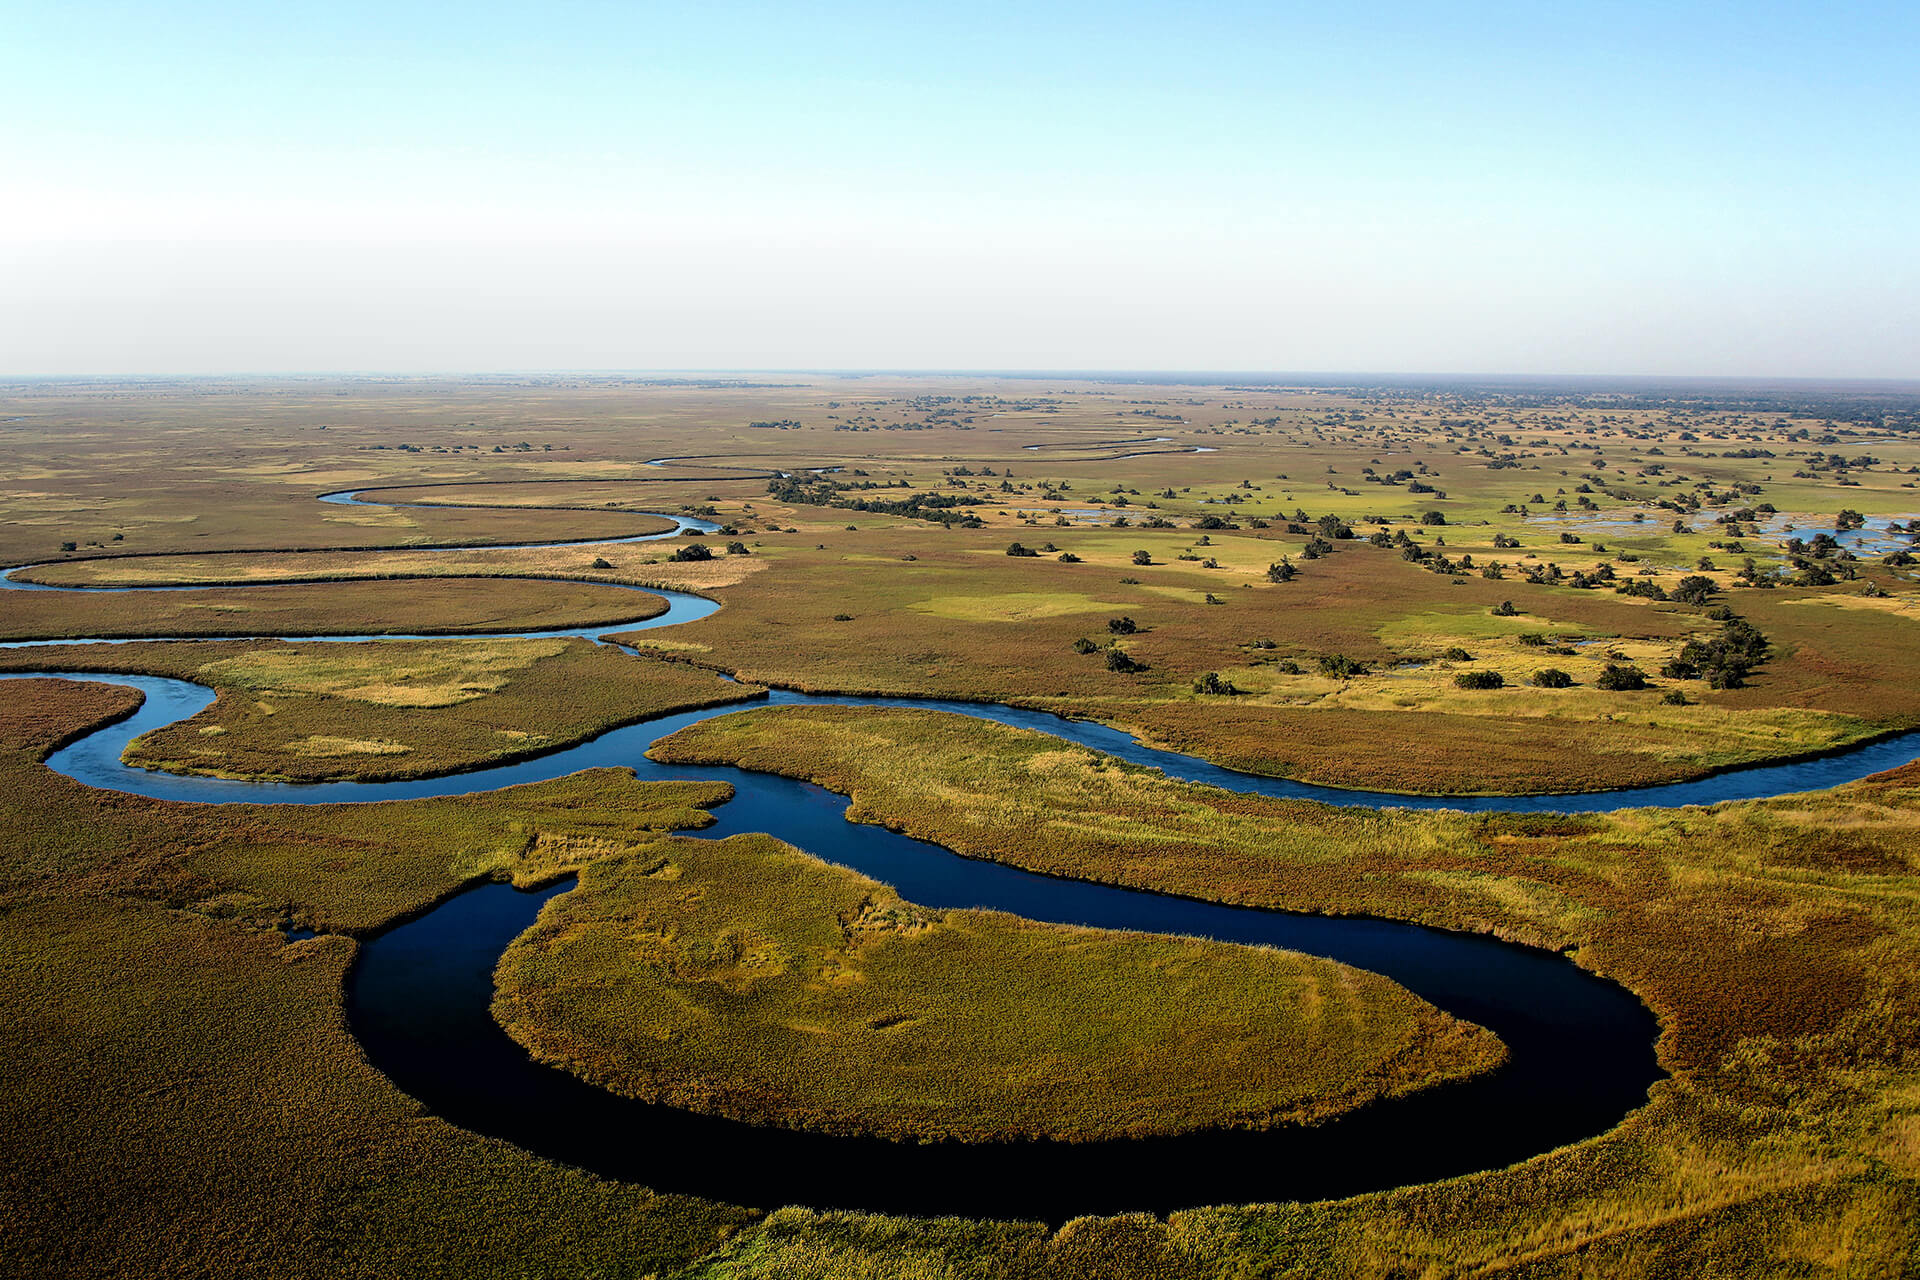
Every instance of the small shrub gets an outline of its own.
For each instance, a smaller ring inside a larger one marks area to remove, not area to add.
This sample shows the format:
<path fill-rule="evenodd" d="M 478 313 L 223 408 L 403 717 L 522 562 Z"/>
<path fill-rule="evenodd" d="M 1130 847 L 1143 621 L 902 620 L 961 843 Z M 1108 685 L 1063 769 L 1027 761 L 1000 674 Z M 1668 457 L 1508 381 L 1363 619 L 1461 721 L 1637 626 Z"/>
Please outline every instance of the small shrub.
<path fill-rule="evenodd" d="M 1321 656 L 1318 660 L 1318 665 L 1322 674 L 1332 678 L 1346 679 L 1368 675 L 1370 670 L 1367 663 L 1353 659 L 1341 654 Z"/>
<path fill-rule="evenodd" d="M 1498 671 L 1477 670 L 1457 673 L 1454 677 L 1455 686 L 1462 689 L 1477 690 L 1499 689 L 1505 686 L 1504 677 Z"/>
<path fill-rule="evenodd" d="M 1453 661 L 1472 661 L 1472 655 L 1465 649 L 1457 646 L 1453 646 L 1446 649 L 1441 656 L 1444 660 Z"/>
<path fill-rule="evenodd" d="M 1516 616 L 1519 612 L 1510 601 L 1503 601 L 1491 611 L 1493 616 L 1506 617 Z"/>
<path fill-rule="evenodd" d="M 691 543 L 672 552 L 667 558 L 670 562 L 688 562 L 709 561 L 714 557 L 709 547 L 701 543 Z"/>
<path fill-rule="evenodd" d="M 1571 676 L 1565 671 L 1554 668 L 1543 668 L 1534 672 L 1529 681 L 1534 687 L 1556 689 L 1571 687 L 1573 683 Z"/>
<path fill-rule="evenodd" d="M 1150 552 L 1143 550 L 1137 550 L 1132 553 L 1131 562 L 1137 566 L 1147 566 L 1153 563 Z"/>
<path fill-rule="evenodd" d="M 1117 635 L 1134 634 L 1138 629 L 1137 623 L 1129 616 L 1123 616 L 1109 619 L 1107 626 L 1110 633 Z"/>
<path fill-rule="evenodd" d="M 1088 638 L 1082 637 L 1073 642 L 1072 649 L 1077 654 L 1086 655 L 1097 651 L 1099 647 L 1094 641 Z"/>
<path fill-rule="evenodd" d="M 1145 666 L 1137 662 L 1123 650 L 1116 648 L 1111 648 L 1106 651 L 1106 666 L 1109 671 L 1121 673 L 1132 673 L 1146 670 Z"/>

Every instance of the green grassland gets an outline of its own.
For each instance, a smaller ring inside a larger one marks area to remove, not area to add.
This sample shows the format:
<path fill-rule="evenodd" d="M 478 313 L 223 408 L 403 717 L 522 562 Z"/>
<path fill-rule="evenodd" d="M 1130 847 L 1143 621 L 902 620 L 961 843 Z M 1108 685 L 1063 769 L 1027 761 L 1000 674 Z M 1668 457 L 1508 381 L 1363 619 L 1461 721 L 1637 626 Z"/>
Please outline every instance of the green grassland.
<path fill-rule="evenodd" d="M 622 637 L 631 644 L 726 669 L 748 680 L 820 692 L 848 691 L 1008 701 L 1121 725 L 1153 741 L 1239 768 L 1337 785 L 1436 793 L 1589 789 L 1670 781 L 1728 765 L 1814 752 L 1920 722 L 1920 688 L 1898 677 L 1915 621 L 1884 610 L 1819 608 L 1820 592 L 1750 592 L 1737 598 L 1774 643 L 1774 658 L 1744 689 L 1712 690 L 1700 679 L 1667 683 L 1637 695 L 1595 690 L 1592 677 L 1615 654 L 1657 671 L 1689 639 L 1717 629 L 1704 609 L 1577 590 L 1435 576 L 1375 547 L 1347 545 L 1282 585 L 1264 581 L 1264 567 L 1286 551 L 1273 537 L 1213 535 L 1216 552 L 1262 566 L 1260 582 L 1192 568 L 1174 557 L 1191 534 L 1062 532 L 1052 541 L 1082 557 L 1082 564 L 1007 557 L 1002 548 L 956 545 L 961 533 L 888 528 L 829 534 L 825 549 L 763 542 L 755 554 L 773 567 L 736 589 L 715 591 L 727 608 L 690 627 Z M 1457 645 L 1508 677 L 1508 689 L 1487 693 L 1456 690 L 1444 651 Z M 1081 637 L 1121 647 L 1146 670 L 1120 675 L 1072 647 Z M 1376 664 L 1364 678 L 1326 679 L 1315 664 L 1330 653 Z M 1555 663 L 1575 674 L 1576 688 L 1548 692 L 1525 686 L 1532 671 Z M 1589 646 L 1572 658 L 1543 657 L 1520 639 L 1545 635 Z M 1192 684 L 1207 671 L 1221 674 L 1239 691 L 1231 698 L 1196 694 Z M 1107 623 L 1120 615 L 1136 620 L 1137 633 L 1113 638 Z M 1153 567 L 1125 566 L 1131 548 L 1150 548 Z M 1689 705 L 1662 706 L 1661 695 L 1678 685 Z M 1490 616 L 1507 599 L 1521 611 L 1512 619 Z"/>
<path fill-rule="evenodd" d="M 782 376 L 759 382 L 616 378 L 24 384 L 0 388 L 0 560 L 49 583 L 245 583 L 183 594 L 0 593 L 0 637 L 477 630 L 644 617 L 653 604 L 607 583 L 699 590 L 724 606 L 702 622 L 630 637 L 669 663 L 476 639 L 319 655 L 315 646 L 222 642 L 6 653 L 5 669 L 135 670 L 211 680 L 222 695 L 208 715 L 142 745 L 142 763 L 273 776 L 395 776 L 499 760 L 658 710 L 739 696 L 699 667 L 802 688 L 988 698 L 1096 718 L 1227 764 L 1334 784 L 1416 792 L 1575 790 L 1670 780 L 1728 764 L 1795 756 L 1920 723 L 1920 574 L 1884 549 L 1828 559 L 1825 585 L 1785 543 L 1834 528 L 1841 510 L 1906 522 L 1920 513 L 1920 431 L 1899 397 L 1167 386 L 1046 379 Z M 10 1157 L 0 1179 L 0 1261 L 19 1274 L 1027 1277 L 1908 1275 L 1920 1273 L 1919 778 L 1912 767 L 1820 794 L 1688 810 L 1555 819 L 1330 810 L 1179 786 L 1044 737 L 901 713 L 752 712 L 705 725 L 665 747 L 816 778 L 853 795 L 853 815 L 936 837 L 968 855 L 1198 897 L 1472 929 L 1555 949 L 1635 990 L 1660 1016 L 1667 1081 L 1618 1129 L 1508 1169 L 1346 1200 L 1036 1224 L 892 1219 L 789 1208 L 763 1215 L 602 1181 L 458 1131 L 399 1095 L 360 1058 L 339 1006 L 353 939 L 480 878 L 613 877 L 727 795 L 717 784 L 643 785 L 618 770 L 453 800 L 298 809 L 179 806 L 84 789 L 35 763 L 52 746 L 129 705 L 101 686 L 14 681 L 0 704 L 0 1048 Z M 1658 672 L 1688 641 L 1714 635 L 1725 607 L 1767 636 L 1767 658 L 1739 688 Z M 691 507 L 750 553 L 670 564 L 676 541 L 435 554 L 425 548 L 627 537 Z M 321 491 L 375 486 L 420 508 L 321 505 Z M 1646 691 L 1598 688 L 1613 653 L 1653 677 Z M 1675 592 L 1690 574 L 1712 583 L 1704 605 L 1615 591 Z M 750 471 L 842 470 L 774 492 Z M 1357 533 L 1310 557 L 1320 516 Z M 1464 671 L 1500 672 L 1505 688 L 1459 689 Z M 1368 675 L 1321 675 L 1329 656 L 1370 664 Z M 1543 665 L 1568 672 L 1565 689 L 1523 683 Z M 328 932 L 287 945 L 284 923 Z M 1196 692 L 1209 671 L 1237 692 Z"/>
<path fill-rule="evenodd" d="M 250 641 L 69 648 L 58 646 L 0 652 L 0 669 L 151 673 L 186 679 L 215 689 L 216 701 L 199 714 L 136 739 L 125 753 L 130 764 L 182 773 L 295 781 L 372 780 L 438 775 L 543 754 L 620 725 L 679 711 L 750 699 L 761 692 L 683 664 L 637 658 L 577 638 L 363 642 L 351 644 Z"/>
<path fill-rule="evenodd" d="M 1408 792 L 1492 792 L 1654 783 L 1737 763 L 1804 754 L 1920 722 L 1911 680 L 1888 679 L 1920 619 L 1913 573 L 1862 560 L 1857 577 L 1826 587 L 1757 591 L 1734 584 L 1742 558 L 1783 565 L 1779 530 L 1727 532 L 1717 521 L 1763 501 L 1809 535 L 1845 507 L 1882 517 L 1920 515 L 1920 439 L 1855 415 L 1602 396 L 1537 398 L 1420 390 L 1111 387 L 1103 384 L 793 377 L 755 386 L 568 378 L 497 387 L 433 381 L 282 386 L 51 387 L 16 391 L 7 402 L 18 473 L 0 496 L 0 549 L 54 562 L 33 575 L 60 582 L 304 581 L 396 575 L 535 574 L 707 590 L 728 607 L 699 626 L 645 639 L 662 650 L 761 680 L 808 687 L 1018 700 L 1093 716 L 1238 767 Z M 1599 696 L 1584 670 L 1557 697 L 1524 692 L 1530 656 L 1498 643 L 1484 660 L 1509 678 L 1504 692 L 1459 692 L 1434 656 L 1472 634 L 1472 617 L 1510 597 L 1524 614 L 1651 660 L 1701 626 L 1700 609 L 1525 581 L 1526 567 L 1617 568 L 1620 580 L 1671 588 L 1707 557 L 1724 601 L 1750 617 L 1765 609 L 1775 659 L 1743 690 L 1676 689 L 1691 706 L 1663 708 L 1661 695 Z M 710 509 L 753 553 L 689 566 L 660 563 L 668 544 L 437 556 L 398 552 L 222 556 L 226 548 L 466 543 L 630 533 L 642 507 Z M 844 502 L 928 494 L 965 499 L 977 530 L 770 496 L 757 473 L 833 465 Z M 1285 521 L 1301 513 L 1409 538 L 1425 552 L 1506 564 L 1503 579 L 1436 573 L 1387 549 L 1337 542 L 1337 554 L 1309 562 Z M 1102 640 L 1109 605 L 1146 623 L 1124 646 L 1146 670 L 1114 676 L 1069 650 L 1081 626 Z M 1341 685 L 1277 671 L 1333 651 L 1393 668 Z M 380 485 L 394 501 L 485 504 L 488 509 L 322 507 L 314 492 Z M 1564 503 L 1569 517 L 1618 519 L 1573 545 L 1537 518 Z M 1072 552 L 1081 564 L 1004 558 L 1011 537 Z M 1211 671 L 1242 691 L 1229 705 L 1190 692 Z M 15 631 L 104 630 L 38 603 L 57 612 Z M 1459 626 L 1412 635 L 1401 624 L 1409 613 L 1455 616 Z M 131 467 L 163 498 L 127 499 L 113 481 Z M 1268 584 L 1266 567 L 1284 554 L 1302 571 L 1294 583 Z M 105 518 L 82 528 L 62 524 L 80 511 Z M 123 631 L 168 631 L 160 617 Z M 1195 530 L 1209 516 L 1239 528 Z"/>
<path fill-rule="evenodd" d="M 812 779 L 851 796 L 850 816 L 942 842 L 959 852 L 1046 872 L 1261 906 L 1382 916 L 1499 935 L 1558 950 L 1635 991 L 1661 1016 L 1660 1058 L 1674 1077 L 1655 1086 L 1651 1103 L 1610 1134 L 1510 1169 L 1333 1205 L 1213 1214 L 1211 1252 L 1273 1247 L 1264 1264 L 1322 1274 L 1405 1274 L 1425 1266 L 1451 1273 L 1533 1255 L 1543 1274 L 1660 1275 L 1695 1248 L 1724 1249 L 1730 1274 L 1774 1274 L 1796 1265 L 1858 1275 L 1896 1274 L 1920 1254 L 1920 1051 L 1920 901 L 1914 877 L 1920 833 L 1920 765 L 1826 793 L 1697 809 L 1582 816 L 1383 812 L 1250 797 L 1174 782 L 1046 736 L 938 713 L 840 708 L 780 708 L 750 712 L 682 730 L 654 750 L 662 759 L 723 761 Z M 805 1214 L 789 1219 L 791 1239 L 723 1274 L 776 1274 L 811 1257 L 836 1256 L 820 1274 L 850 1274 L 885 1257 L 865 1242 L 897 1231 L 892 1225 Z M 1179 1215 L 1147 1234 L 1167 1246 L 1207 1215 Z"/>
<path fill-rule="evenodd" d="M 250 807 L 211 828 L 201 808 L 91 791 L 37 765 L 45 750 L 134 705 L 130 691 L 83 683 L 15 681 L 0 707 L 0 828 L 6 831 L 0 891 L 0 1102 L 9 1150 L 0 1179 L 0 1265 L 11 1275 L 388 1276 L 399 1274 L 637 1274 L 674 1269 L 708 1252 L 751 1214 L 596 1179 L 471 1136 L 425 1114 L 366 1064 L 341 1017 L 341 985 L 356 948 L 345 932 L 287 944 L 279 925 L 362 932 L 419 909 L 478 878 L 536 883 L 674 828 L 697 825 L 729 789 L 707 783 L 638 784 L 625 774 L 589 774 L 489 797 L 370 806 Z"/>
<path fill-rule="evenodd" d="M 1327 961 L 1267 948 L 1037 924 L 996 912 L 922 910 L 877 882 L 761 835 L 717 841 L 667 840 L 624 859 L 596 861 L 501 958 L 494 1014 L 529 1051 L 612 1091 L 758 1123 L 913 1140 L 1102 1139 L 1309 1121 L 1498 1065 L 1505 1051 L 1489 1033 L 1441 1013 L 1388 980 Z"/>

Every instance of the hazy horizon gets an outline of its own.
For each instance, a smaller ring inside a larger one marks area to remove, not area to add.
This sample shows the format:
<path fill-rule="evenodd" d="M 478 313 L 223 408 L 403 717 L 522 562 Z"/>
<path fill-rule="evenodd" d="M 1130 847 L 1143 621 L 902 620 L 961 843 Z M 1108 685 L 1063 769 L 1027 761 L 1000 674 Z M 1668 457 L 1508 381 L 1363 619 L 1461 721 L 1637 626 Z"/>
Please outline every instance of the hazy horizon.
<path fill-rule="evenodd" d="M 993 5 L 911 12 L 871 4 L 633 8 L 577 1 L 544 7 L 344 4 L 322 10 L 84 3 L 17 13 L 0 57 L 0 105 L 19 126 L 0 137 L 9 190 L 0 214 L 0 377 L 676 371 L 1376 371 L 1365 376 L 1920 379 L 1919 85 L 1904 62 L 1920 35 L 1920 11 L 1887 3 L 1816 12 L 1797 5 L 1365 6 L 1333 14 L 1305 5 Z"/>

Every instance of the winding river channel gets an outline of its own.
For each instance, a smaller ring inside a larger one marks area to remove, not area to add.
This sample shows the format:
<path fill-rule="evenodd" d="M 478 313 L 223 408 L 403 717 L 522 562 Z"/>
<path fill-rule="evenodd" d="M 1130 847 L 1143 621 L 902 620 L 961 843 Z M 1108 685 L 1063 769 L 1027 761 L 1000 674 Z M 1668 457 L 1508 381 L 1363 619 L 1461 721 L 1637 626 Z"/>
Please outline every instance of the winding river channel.
<path fill-rule="evenodd" d="M 70 678 L 134 686 L 146 696 L 138 711 L 53 753 L 48 767 L 89 785 L 167 800 L 212 804 L 370 802 L 473 793 L 607 765 L 631 768 L 641 779 L 723 779 L 736 789 L 699 838 L 761 831 L 895 886 L 904 898 L 938 910 L 982 906 L 1045 922 L 1193 935 L 1294 949 L 1383 974 L 1441 1008 L 1493 1030 L 1511 1051 L 1497 1072 L 1365 1107 L 1321 1125 L 1097 1143 L 906 1144 L 759 1127 L 619 1097 L 530 1059 L 491 1018 L 492 970 L 502 951 L 570 881 L 530 892 L 484 883 L 364 942 L 346 991 L 349 1022 L 372 1063 L 403 1090 L 454 1124 L 605 1175 L 736 1203 L 1064 1220 L 1077 1214 L 1339 1196 L 1503 1166 L 1606 1131 L 1643 1102 L 1661 1072 L 1655 1058 L 1656 1019 L 1634 996 L 1554 953 L 1420 926 L 1233 907 L 1038 875 L 959 855 L 884 829 L 845 821 L 846 799 L 804 782 L 724 767 L 659 765 L 644 756 L 652 742 L 692 723 L 744 709 L 740 704 L 654 718 L 527 761 L 423 780 L 289 784 L 178 776 L 127 767 L 120 756 L 134 737 L 196 714 L 214 700 L 211 689 L 164 677 L 73 672 Z M 1198 759 L 1146 747 L 1119 730 L 1015 707 L 924 699 L 820 696 L 778 690 L 745 705 L 878 705 L 935 709 L 1043 731 L 1188 780 L 1239 791 L 1348 805 L 1569 812 L 1707 803 L 1824 788 L 1904 763 L 1920 754 L 1920 733 L 1817 759 L 1734 771 L 1671 786 L 1560 796 L 1437 798 L 1341 790 L 1234 772 Z M 644 622 L 496 635 L 603 636 L 696 621 L 720 606 L 699 596 L 658 590 L 669 610 Z M 24 565 L 0 576 L 0 587 L 35 590 L 218 590 L 226 588 L 51 588 L 16 579 Z M 620 542 L 713 530 L 710 523 L 675 516 L 677 528 Z M 346 642 L 411 637 L 344 635 L 298 639 Z M 129 642 L 79 639 L 0 646 Z M 356 502 L 351 490 L 322 500 Z"/>

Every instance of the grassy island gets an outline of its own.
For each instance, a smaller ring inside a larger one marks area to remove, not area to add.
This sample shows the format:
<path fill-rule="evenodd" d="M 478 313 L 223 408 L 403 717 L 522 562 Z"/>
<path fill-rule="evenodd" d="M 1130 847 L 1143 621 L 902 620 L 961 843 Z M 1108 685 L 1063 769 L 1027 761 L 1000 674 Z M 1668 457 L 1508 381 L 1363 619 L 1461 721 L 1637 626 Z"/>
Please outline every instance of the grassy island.
<path fill-rule="evenodd" d="M 1298 953 L 1185 938 L 1060 927 L 989 911 L 930 911 L 899 899 L 887 886 L 761 835 L 716 841 L 669 840 L 631 857 L 594 863 L 504 955 L 497 973 L 496 1017 L 536 1055 L 617 1092 L 761 1123 L 907 1139 L 1109 1138 L 1322 1119 L 1366 1102 L 1492 1068 L 1505 1054 L 1492 1034 L 1446 1015 L 1383 977 Z"/>

